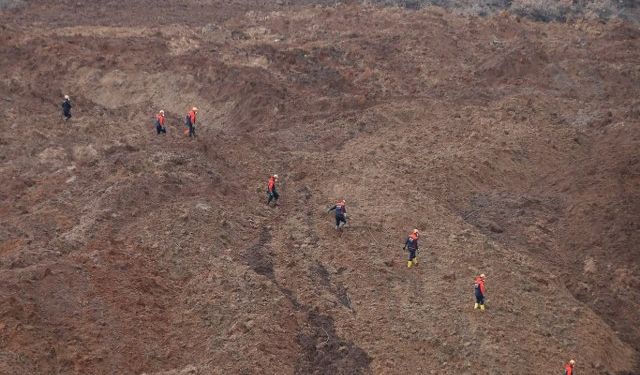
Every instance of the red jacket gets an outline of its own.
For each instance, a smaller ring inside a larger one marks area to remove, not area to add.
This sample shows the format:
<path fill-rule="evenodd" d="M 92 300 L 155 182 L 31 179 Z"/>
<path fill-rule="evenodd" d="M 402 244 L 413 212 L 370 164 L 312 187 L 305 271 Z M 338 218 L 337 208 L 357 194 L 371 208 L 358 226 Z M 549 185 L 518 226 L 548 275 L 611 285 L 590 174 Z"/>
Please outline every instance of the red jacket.
<path fill-rule="evenodd" d="M 275 189 L 276 181 L 274 177 L 272 176 L 271 176 L 268 183 L 268 191 L 271 192 Z"/>
<path fill-rule="evenodd" d="M 482 294 L 483 295 L 484 295 L 486 291 L 484 283 L 484 280 L 479 276 L 478 275 L 475 279 L 475 284 L 477 284 L 479 289 Z"/>
<path fill-rule="evenodd" d="M 195 111 L 191 110 L 188 114 L 188 115 L 190 119 L 191 124 L 194 125 L 196 124 L 196 115 Z"/>
<path fill-rule="evenodd" d="M 404 248 L 409 248 L 410 251 L 418 251 L 418 240 L 419 236 L 418 233 L 414 232 L 410 233 L 405 242 Z"/>
<path fill-rule="evenodd" d="M 570 363 L 566 363 L 568 364 L 565 364 L 565 375 L 573 375 L 573 367 Z"/>
<path fill-rule="evenodd" d="M 164 127 L 165 117 L 163 115 L 159 114 L 156 117 L 157 121 L 160 125 Z"/>

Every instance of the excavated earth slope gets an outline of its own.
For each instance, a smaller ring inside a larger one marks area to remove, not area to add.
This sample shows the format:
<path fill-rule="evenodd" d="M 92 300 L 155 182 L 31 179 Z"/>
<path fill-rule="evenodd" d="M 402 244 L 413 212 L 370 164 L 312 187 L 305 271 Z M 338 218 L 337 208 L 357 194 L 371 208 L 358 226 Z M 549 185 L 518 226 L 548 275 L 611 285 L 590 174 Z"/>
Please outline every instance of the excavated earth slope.
<path fill-rule="evenodd" d="M 301 2 L 135 0 L 94 2 L 32 1 L 2 8 L 0 33 L 0 374 L 560 374 L 563 362 L 575 357 L 580 374 L 640 374 L 640 153 L 640 28 L 629 20 L 575 20 L 565 23 L 541 23 L 507 13 L 481 18 L 432 7 L 418 10 L 360 5 L 317 5 Z M 420 264 L 408 270 L 401 243 L 414 226 L 422 230 Z M 472 281 L 478 273 L 487 273 L 487 312 L 473 311 Z M 351 222 L 337 234 L 327 207 L 345 197 Z M 184 138 L 181 119 L 190 105 L 200 107 L 198 139 Z M 281 206 L 266 208 L 265 183 L 270 173 L 280 174 Z M 155 136 L 152 116 L 162 108 L 168 112 L 168 135 Z M 62 94 L 71 95 L 75 116 L 65 124 L 59 110 Z"/>

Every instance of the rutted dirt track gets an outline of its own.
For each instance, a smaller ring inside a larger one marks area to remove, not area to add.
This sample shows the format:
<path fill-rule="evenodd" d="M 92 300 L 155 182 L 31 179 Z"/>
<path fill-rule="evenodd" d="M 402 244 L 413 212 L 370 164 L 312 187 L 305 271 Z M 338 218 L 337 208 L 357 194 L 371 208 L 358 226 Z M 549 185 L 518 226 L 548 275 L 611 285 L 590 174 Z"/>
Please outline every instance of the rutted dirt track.
<path fill-rule="evenodd" d="M 3 10 L 0 28 L 0 374 L 539 374 L 560 373 L 563 362 L 575 357 L 580 374 L 640 374 L 640 154 L 640 28 L 630 20 L 572 20 L 566 23 L 540 23 L 505 12 L 482 18 L 433 7 L 417 10 L 349 4 L 176 1 L 34 2 Z M 401 242 L 414 226 L 422 230 L 420 265 L 407 270 Z M 472 280 L 480 272 L 488 274 L 487 312 L 473 311 Z M 346 198 L 351 223 L 337 235 L 328 209 L 338 198 Z M 183 137 L 181 118 L 191 104 L 200 107 L 198 140 Z M 265 184 L 270 173 L 280 174 L 281 206 L 266 208 Z M 151 121 L 158 109 L 168 111 L 168 135 L 155 137 Z M 63 94 L 72 95 L 75 116 L 64 124 L 58 109 Z"/>

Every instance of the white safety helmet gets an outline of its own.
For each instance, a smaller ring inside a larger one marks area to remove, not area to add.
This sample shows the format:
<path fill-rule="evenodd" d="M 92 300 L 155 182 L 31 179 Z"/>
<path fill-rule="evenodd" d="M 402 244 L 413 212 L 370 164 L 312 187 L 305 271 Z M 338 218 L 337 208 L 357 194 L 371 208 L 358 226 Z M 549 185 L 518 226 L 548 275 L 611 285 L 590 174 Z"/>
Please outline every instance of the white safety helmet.
<path fill-rule="evenodd" d="M 276 174 L 275 174 L 272 176 L 276 179 L 278 179 L 278 175 Z"/>
<path fill-rule="evenodd" d="M 159 113 L 164 115 L 165 111 L 164 113 L 164 110 L 160 110 Z"/>
<path fill-rule="evenodd" d="M 69 100 L 69 96 L 68 95 L 64 95 L 64 99 Z"/>

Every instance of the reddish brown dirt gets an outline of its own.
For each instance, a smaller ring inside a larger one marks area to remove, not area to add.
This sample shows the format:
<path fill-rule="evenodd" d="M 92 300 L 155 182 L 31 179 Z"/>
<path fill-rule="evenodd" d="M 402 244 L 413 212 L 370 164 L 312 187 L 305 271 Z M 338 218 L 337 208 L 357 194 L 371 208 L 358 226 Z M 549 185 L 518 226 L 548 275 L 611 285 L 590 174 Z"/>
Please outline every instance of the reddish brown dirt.
<path fill-rule="evenodd" d="M 256 2 L 163 1 L 36 2 L 2 13 L 0 41 L 0 373 L 5 374 L 414 374 L 559 374 L 564 361 L 576 357 L 580 374 L 640 374 L 640 228 L 640 29 L 624 20 L 537 23 L 504 13 L 486 18 L 464 16 L 437 8 L 410 10 L 361 6 L 266 5 Z M 423 230 L 421 265 L 407 270 L 401 241 L 413 226 Z M 336 234 L 326 210 L 337 198 L 346 198 L 352 221 L 343 233 Z M 473 311 L 472 278 L 483 271 L 488 277 L 487 312 Z M 198 140 L 184 139 L 180 119 L 189 105 L 201 108 Z M 281 175 L 282 205 L 272 209 L 265 207 L 265 183 L 270 172 Z M 162 107 L 168 112 L 169 132 L 164 138 L 153 135 L 152 115 Z M 64 124 L 57 108 L 65 92 L 75 101 L 74 118 Z"/>

